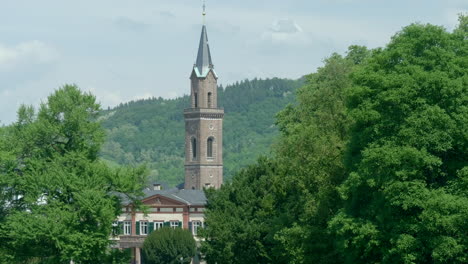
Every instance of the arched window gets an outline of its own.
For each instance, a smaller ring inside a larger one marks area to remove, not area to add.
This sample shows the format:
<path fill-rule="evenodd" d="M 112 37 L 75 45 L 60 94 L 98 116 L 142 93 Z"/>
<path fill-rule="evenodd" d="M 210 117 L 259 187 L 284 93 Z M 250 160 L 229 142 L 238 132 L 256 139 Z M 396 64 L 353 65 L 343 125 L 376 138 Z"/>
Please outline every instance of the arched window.
<path fill-rule="evenodd" d="M 192 143 L 191 141 L 192 145 L 191 143 L 192 147 L 192 159 L 196 159 L 197 155 L 197 143 L 196 138 L 192 138 Z"/>
<path fill-rule="evenodd" d="M 212 104 L 212 93 L 210 92 L 209 91 L 207 100 L 208 108 L 211 108 Z"/>
<path fill-rule="evenodd" d="M 198 94 L 196 93 L 194 93 L 194 107 L 197 108 L 198 106 Z"/>
<path fill-rule="evenodd" d="M 208 158 L 212 158 L 213 156 L 213 142 L 214 140 L 211 136 L 209 139 L 208 137 L 207 144 L 207 156 Z"/>

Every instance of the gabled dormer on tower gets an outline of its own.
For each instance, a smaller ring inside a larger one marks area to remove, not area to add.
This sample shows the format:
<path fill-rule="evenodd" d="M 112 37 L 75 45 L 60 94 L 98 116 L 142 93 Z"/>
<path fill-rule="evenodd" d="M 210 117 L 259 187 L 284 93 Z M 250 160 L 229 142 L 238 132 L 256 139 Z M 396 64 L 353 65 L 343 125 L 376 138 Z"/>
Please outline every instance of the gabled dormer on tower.
<path fill-rule="evenodd" d="M 217 81 L 218 77 L 214 69 L 209 46 L 206 26 L 203 24 L 196 62 L 194 65 L 190 79 L 191 81 L 191 107 L 184 111 L 186 135 L 185 136 L 185 189 L 219 188 L 223 182 L 222 137 L 222 128 L 224 113 L 224 109 L 218 108 L 217 99 Z"/>

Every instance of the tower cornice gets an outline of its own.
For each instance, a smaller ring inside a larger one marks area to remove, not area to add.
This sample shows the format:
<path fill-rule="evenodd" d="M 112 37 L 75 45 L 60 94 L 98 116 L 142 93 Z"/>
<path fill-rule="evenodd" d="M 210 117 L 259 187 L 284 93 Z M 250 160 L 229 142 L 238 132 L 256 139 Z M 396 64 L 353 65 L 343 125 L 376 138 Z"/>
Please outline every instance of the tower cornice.
<path fill-rule="evenodd" d="M 220 108 L 189 108 L 184 110 L 184 115 L 185 119 L 199 118 L 214 119 L 222 119 L 224 116 L 224 109 Z"/>

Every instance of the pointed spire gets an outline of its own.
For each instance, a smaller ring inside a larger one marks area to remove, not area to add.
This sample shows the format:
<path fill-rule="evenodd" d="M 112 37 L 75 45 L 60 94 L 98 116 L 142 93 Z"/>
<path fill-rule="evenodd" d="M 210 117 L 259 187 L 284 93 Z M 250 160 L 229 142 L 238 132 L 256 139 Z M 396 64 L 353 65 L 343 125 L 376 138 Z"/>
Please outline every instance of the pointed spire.
<path fill-rule="evenodd" d="M 202 78 L 206 77 L 210 70 L 214 70 L 214 66 L 212 62 L 210 50 L 208 41 L 207 32 L 205 24 L 205 20 L 203 20 L 203 24 L 200 41 L 199 46 L 196 63 L 194 66 L 194 69 L 197 75 L 197 77 L 202 77 Z M 206 14 L 205 7 L 205 1 L 203 4 L 203 17 L 204 19 Z M 215 75 L 216 77 L 216 73 L 214 73 Z"/>
<path fill-rule="evenodd" d="M 213 65 L 210 52 L 206 30 L 206 26 L 204 25 L 203 24 L 202 30 L 199 47 L 195 68 L 197 68 L 199 77 L 204 77 L 208 74 L 209 70 L 213 68 Z"/>

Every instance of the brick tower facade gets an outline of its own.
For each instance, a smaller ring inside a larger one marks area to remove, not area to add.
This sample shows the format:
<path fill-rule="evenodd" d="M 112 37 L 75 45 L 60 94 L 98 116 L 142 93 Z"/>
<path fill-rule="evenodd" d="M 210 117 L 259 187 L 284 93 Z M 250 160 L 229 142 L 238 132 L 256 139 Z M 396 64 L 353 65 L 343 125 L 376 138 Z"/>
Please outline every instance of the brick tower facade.
<path fill-rule="evenodd" d="M 185 189 L 191 189 L 200 190 L 204 188 L 220 188 L 223 182 L 223 154 L 222 133 L 224 110 L 218 107 L 217 100 L 217 81 L 218 77 L 215 71 L 211 58 L 206 29 L 203 24 L 196 64 L 194 65 L 190 79 L 191 81 L 191 107 L 184 110 L 185 126 Z"/>

